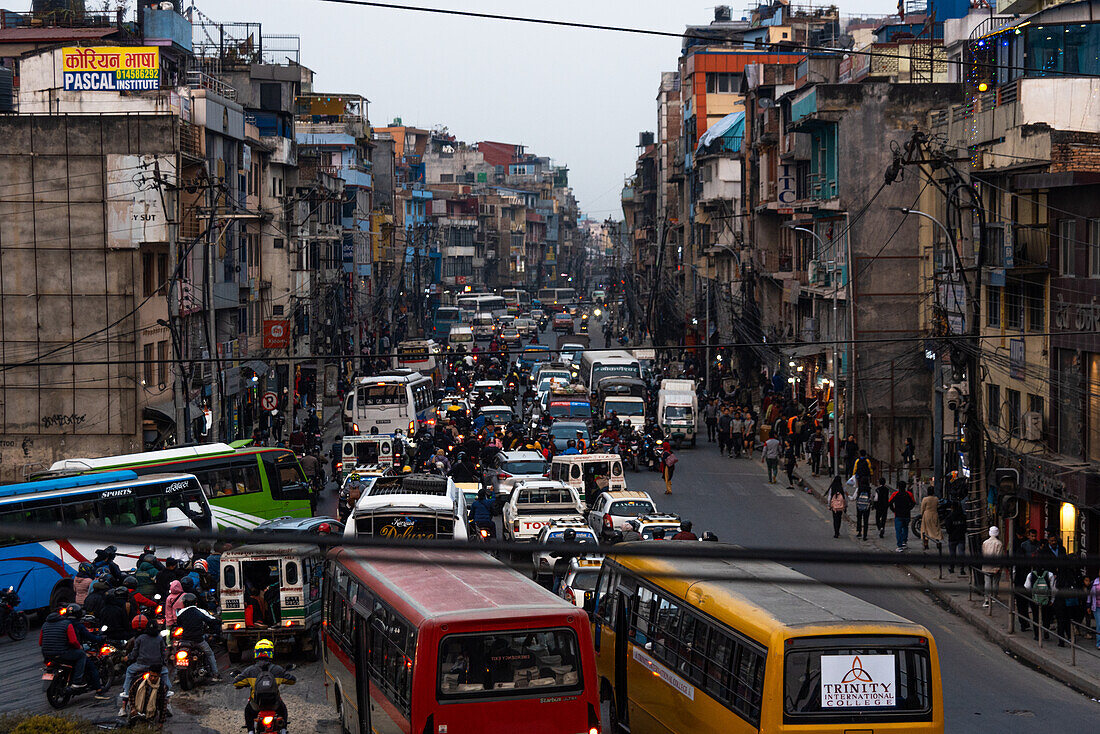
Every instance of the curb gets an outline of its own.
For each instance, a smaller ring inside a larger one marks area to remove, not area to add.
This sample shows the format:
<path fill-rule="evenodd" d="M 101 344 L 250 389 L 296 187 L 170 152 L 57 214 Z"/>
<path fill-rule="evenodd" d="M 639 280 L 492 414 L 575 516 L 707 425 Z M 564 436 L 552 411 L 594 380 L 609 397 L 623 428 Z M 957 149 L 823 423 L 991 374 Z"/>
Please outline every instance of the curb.
<path fill-rule="evenodd" d="M 1100 699 L 1100 680 L 1081 673 L 1078 668 L 1058 660 L 1043 656 L 1039 650 L 1022 643 L 1019 639 L 989 622 L 987 617 L 940 589 L 930 588 L 925 591 L 952 611 L 987 639 L 1039 671 L 1093 699 Z M 936 580 L 925 574 L 925 566 L 899 562 L 898 566 L 923 582 L 929 583 Z M 821 477 L 802 479 L 805 486 L 816 499 L 826 505 L 825 492 L 812 481 Z M 854 526 L 854 519 L 846 512 L 844 518 L 847 524 Z"/>

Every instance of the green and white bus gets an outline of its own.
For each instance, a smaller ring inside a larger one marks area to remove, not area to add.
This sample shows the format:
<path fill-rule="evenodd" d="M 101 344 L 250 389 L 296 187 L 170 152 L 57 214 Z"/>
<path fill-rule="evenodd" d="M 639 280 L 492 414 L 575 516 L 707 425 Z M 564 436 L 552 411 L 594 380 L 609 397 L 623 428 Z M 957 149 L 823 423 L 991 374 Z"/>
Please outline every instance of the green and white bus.
<path fill-rule="evenodd" d="M 266 520 L 284 517 L 311 517 L 311 487 L 294 452 L 285 448 L 251 447 L 235 448 L 225 443 L 211 443 L 157 451 L 96 458 L 72 458 L 55 462 L 43 477 L 129 469 L 140 475 L 171 473 L 193 474 L 199 480 L 208 498 L 215 524 L 218 528 L 250 529 Z"/>

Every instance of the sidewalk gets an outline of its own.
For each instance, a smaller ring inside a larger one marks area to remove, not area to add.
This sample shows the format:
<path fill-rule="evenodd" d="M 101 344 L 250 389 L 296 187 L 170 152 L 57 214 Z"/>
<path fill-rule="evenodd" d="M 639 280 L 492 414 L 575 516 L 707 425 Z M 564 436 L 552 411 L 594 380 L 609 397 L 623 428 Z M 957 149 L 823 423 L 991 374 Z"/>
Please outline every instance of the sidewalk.
<path fill-rule="evenodd" d="M 928 592 L 991 641 L 1026 663 L 1065 684 L 1095 699 L 1100 699 L 1100 653 L 1091 637 L 1079 638 L 1074 662 L 1074 652 L 1070 646 L 1058 648 L 1053 637 L 1041 644 L 1033 640 L 1033 631 L 1022 632 L 1017 624 L 1014 632 L 1010 632 L 1009 593 L 1005 584 L 1001 584 L 998 600 L 991 608 L 982 608 L 983 595 L 979 586 L 971 587 L 972 575 L 948 574 L 946 542 L 944 546 L 944 563 L 935 563 L 935 546 L 927 552 L 932 554 L 931 563 L 921 563 L 924 553 L 920 548 L 920 538 L 910 537 L 910 552 L 900 555 L 900 566 L 927 587 Z M 818 500 L 825 504 L 830 476 L 813 477 L 807 465 L 802 465 L 800 474 L 807 487 Z M 896 550 L 892 515 L 888 521 L 885 538 L 879 539 L 875 531 L 869 532 L 867 544 L 872 551 L 889 552 Z M 844 518 L 854 531 L 855 518 L 853 509 Z M 781 471 L 779 482 L 786 481 Z"/>

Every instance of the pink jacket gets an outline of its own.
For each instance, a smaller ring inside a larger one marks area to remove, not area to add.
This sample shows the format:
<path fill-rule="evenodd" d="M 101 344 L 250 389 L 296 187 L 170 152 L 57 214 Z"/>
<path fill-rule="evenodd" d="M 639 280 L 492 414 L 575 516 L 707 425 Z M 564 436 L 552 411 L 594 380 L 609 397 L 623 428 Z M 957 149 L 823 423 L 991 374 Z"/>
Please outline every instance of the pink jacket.
<path fill-rule="evenodd" d="M 90 590 L 93 580 L 92 578 L 78 576 L 73 579 L 73 586 L 75 594 L 75 602 L 78 604 L 83 604 Z"/>
<path fill-rule="evenodd" d="M 1100 576 L 1098 576 L 1092 583 L 1089 590 L 1087 600 L 1089 610 L 1094 612 L 1100 610 Z"/>
<path fill-rule="evenodd" d="M 164 605 L 165 620 L 167 625 L 174 625 L 176 620 L 176 614 L 183 609 L 182 599 L 184 592 L 182 585 L 179 580 L 173 580 L 169 586 L 169 593 Z"/>

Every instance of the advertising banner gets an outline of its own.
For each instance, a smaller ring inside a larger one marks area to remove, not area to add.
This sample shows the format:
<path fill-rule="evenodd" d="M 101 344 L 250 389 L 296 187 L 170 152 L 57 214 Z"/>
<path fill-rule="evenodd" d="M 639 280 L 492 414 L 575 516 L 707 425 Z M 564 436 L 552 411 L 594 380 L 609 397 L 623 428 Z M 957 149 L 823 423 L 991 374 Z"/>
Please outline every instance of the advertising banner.
<path fill-rule="evenodd" d="M 289 347 L 290 339 L 290 334 L 289 321 L 285 320 L 264 320 L 263 325 L 263 349 L 284 349 Z"/>
<path fill-rule="evenodd" d="M 63 90 L 68 91 L 150 91 L 160 89 L 159 47 L 67 47 L 62 49 Z"/>
<path fill-rule="evenodd" d="M 890 707 L 896 706 L 896 663 L 893 655 L 822 655 L 821 660 L 821 705 L 822 709 L 835 708 Z"/>

